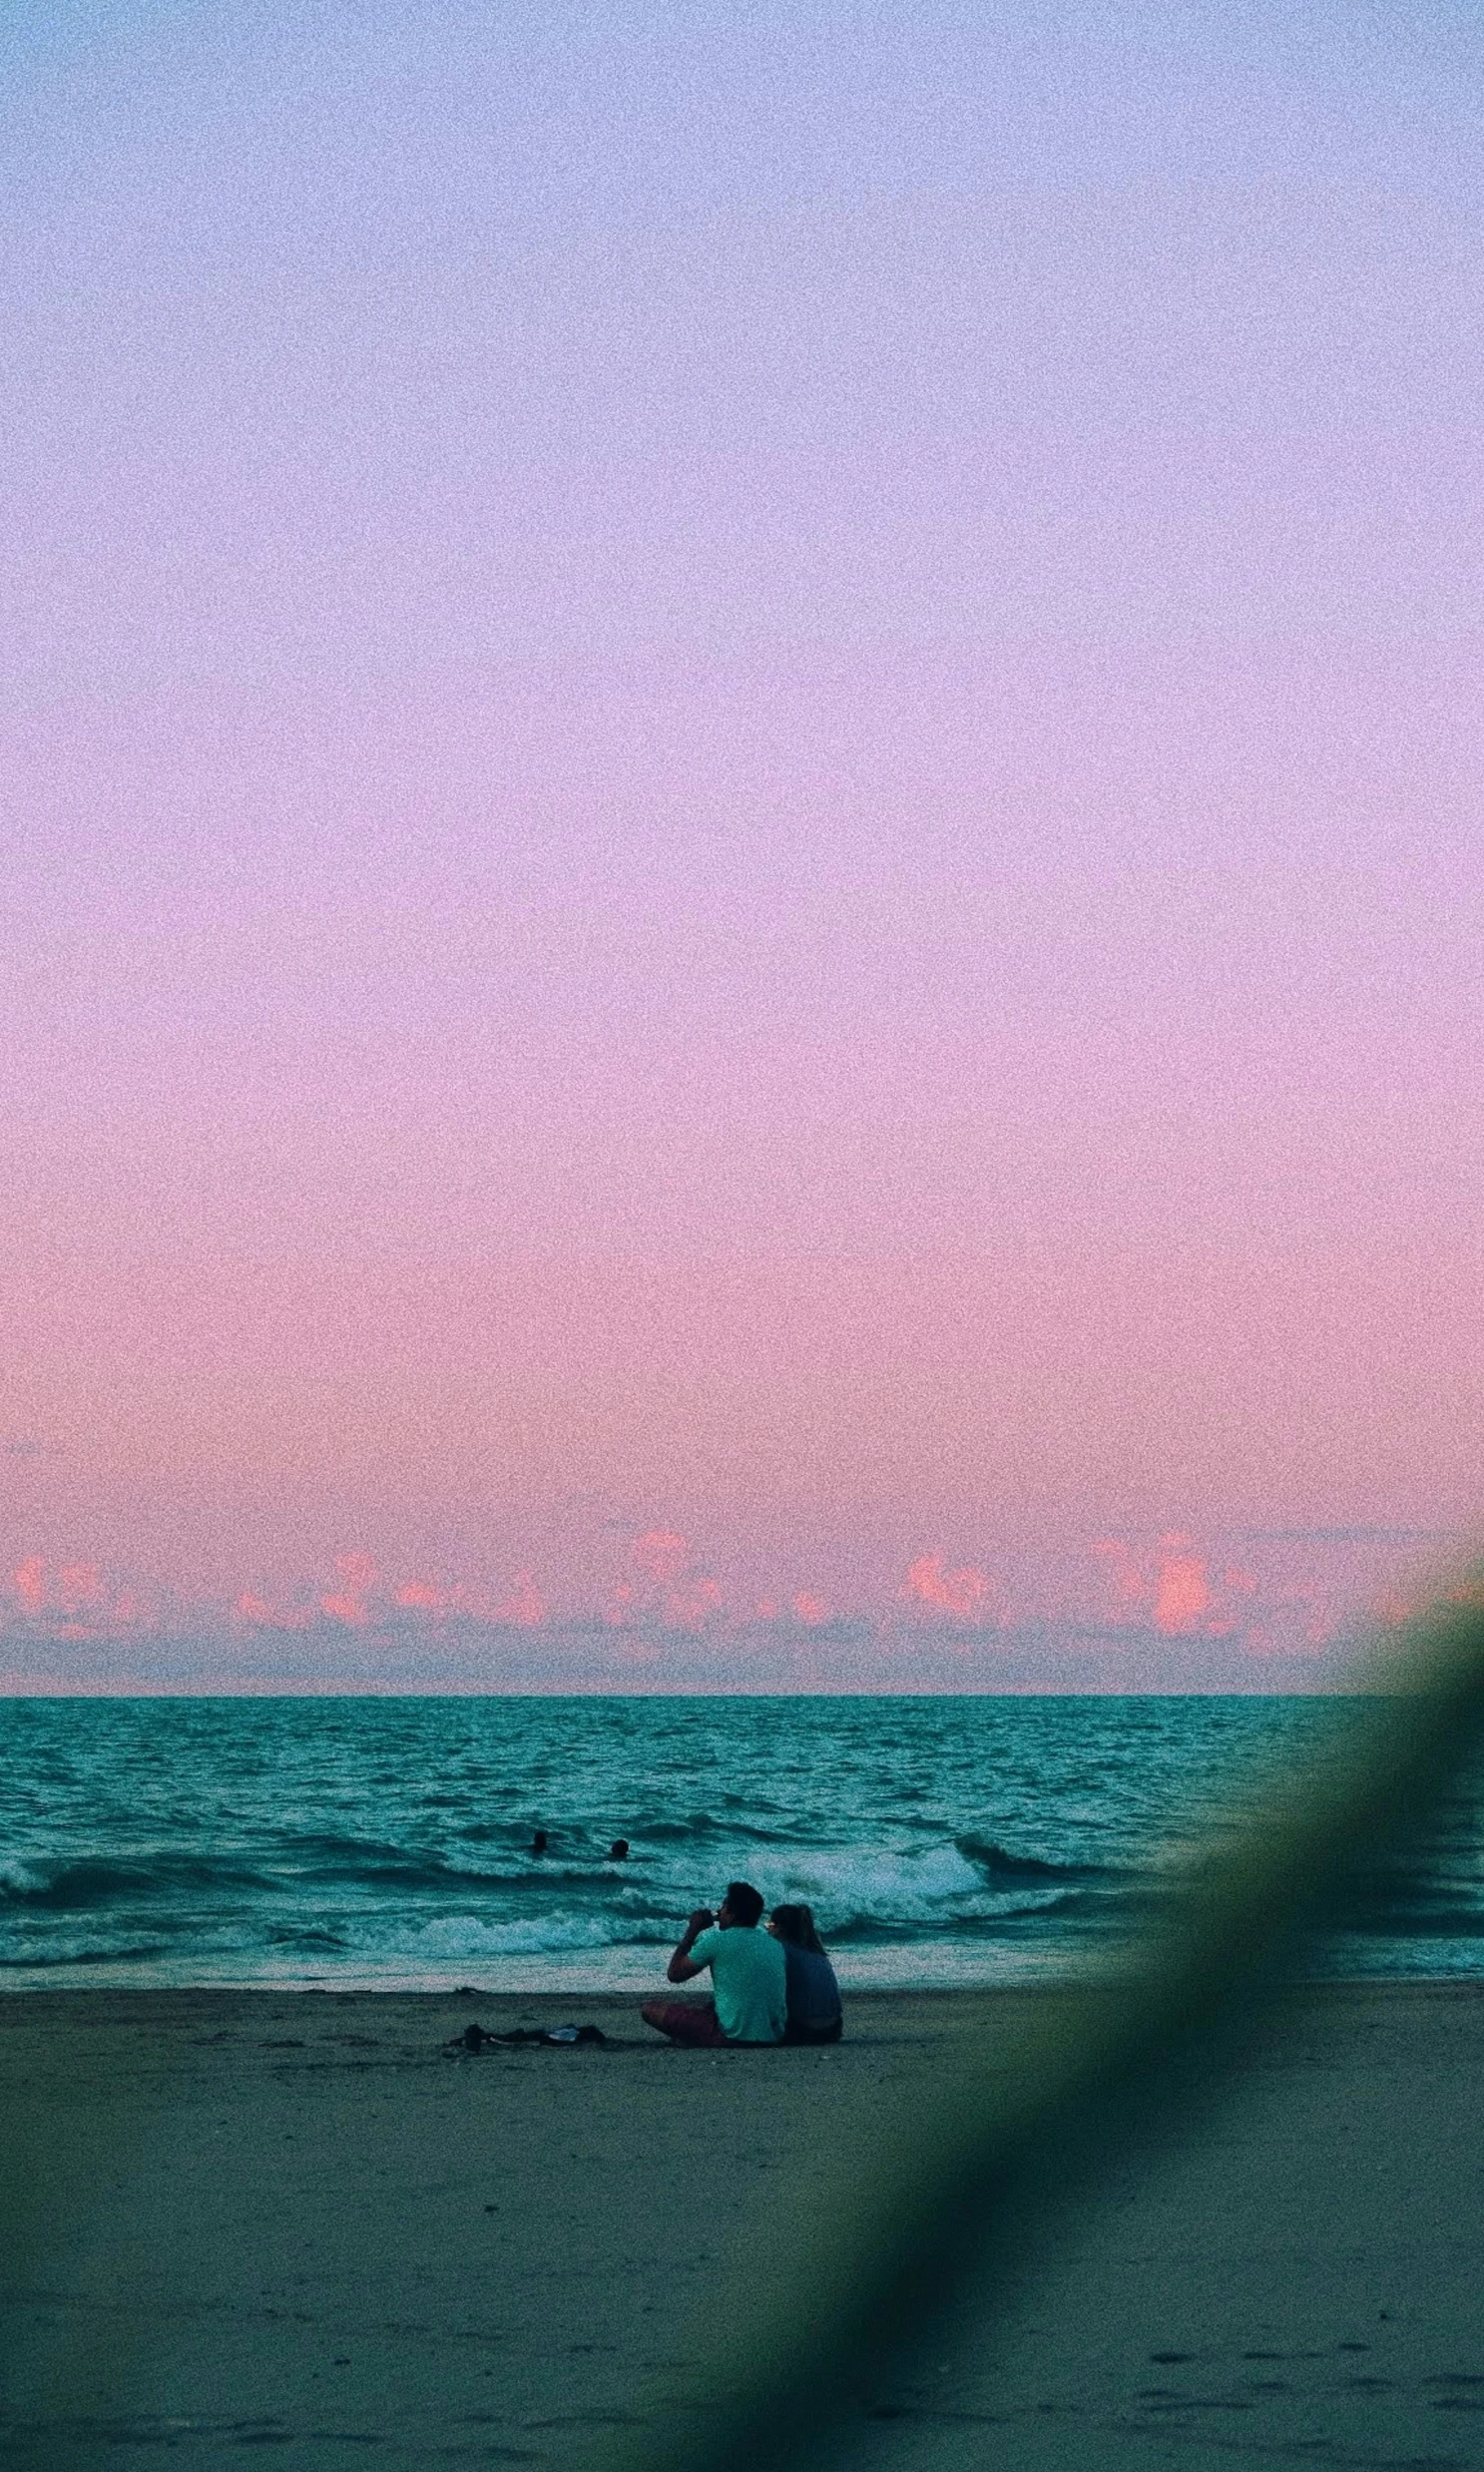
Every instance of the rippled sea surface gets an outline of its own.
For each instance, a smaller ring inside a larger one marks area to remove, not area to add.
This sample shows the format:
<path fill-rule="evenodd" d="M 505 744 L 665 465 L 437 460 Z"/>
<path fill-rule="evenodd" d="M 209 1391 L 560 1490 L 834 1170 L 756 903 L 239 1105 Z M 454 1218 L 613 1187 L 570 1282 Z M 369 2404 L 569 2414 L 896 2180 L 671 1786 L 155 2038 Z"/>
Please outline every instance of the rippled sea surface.
<path fill-rule="evenodd" d="M 687 1912 L 741 1874 L 766 1895 L 811 1902 L 846 1983 L 989 1983 L 1054 1972 L 1140 1918 L 1172 1857 L 1239 1809 L 1271 1762 L 1314 1747 L 1345 1713 L 1337 1701 L 1226 1699 L 412 1699 L 0 1701 L 0 1980 L 15 1988 L 45 1984 L 305 1984 L 568 1989 L 653 1985 Z M 1419 1843 L 1358 1883 L 1349 1922 L 1313 1958 L 1322 1970 L 1435 1974 L 1479 1971 L 1484 1958 L 1484 1796 L 1470 1783 L 1438 1808 Z M 631 1840 L 626 1862 L 606 1858 L 615 1837 Z"/>

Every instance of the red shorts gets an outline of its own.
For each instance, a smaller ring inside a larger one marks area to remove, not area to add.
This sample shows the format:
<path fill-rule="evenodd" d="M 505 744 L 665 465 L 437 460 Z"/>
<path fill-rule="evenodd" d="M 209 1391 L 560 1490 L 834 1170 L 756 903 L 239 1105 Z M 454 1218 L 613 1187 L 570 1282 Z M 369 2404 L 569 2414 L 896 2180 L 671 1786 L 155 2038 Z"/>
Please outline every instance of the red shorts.
<path fill-rule="evenodd" d="M 728 2041 L 720 2026 L 714 2002 L 707 2000 L 703 2002 L 683 2001 L 650 2004 L 645 2013 L 647 2021 L 676 2044 L 709 2048 L 727 2047 Z"/>

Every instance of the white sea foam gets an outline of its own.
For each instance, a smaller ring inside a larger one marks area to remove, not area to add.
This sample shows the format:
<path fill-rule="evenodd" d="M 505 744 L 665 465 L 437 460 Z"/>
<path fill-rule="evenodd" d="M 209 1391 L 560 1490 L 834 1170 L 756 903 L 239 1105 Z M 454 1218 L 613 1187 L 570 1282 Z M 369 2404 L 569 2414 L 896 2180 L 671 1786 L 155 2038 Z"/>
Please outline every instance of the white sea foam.
<path fill-rule="evenodd" d="M 1005 1901 L 1004 1892 L 990 1890 L 982 1873 L 950 1842 L 920 1848 L 842 1849 L 786 1855 L 769 1889 L 769 1902 L 800 1901 L 811 1904 L 822 1927 L 835 1927 L 855 1917 L 870 1917 L 886 1924 L 931 1923 L 949 1915 L 986 1911 Z"/>
<path fill-rule="evenodd" d="M 481 1956 L 496 1958 L 604 1948 L 632 1938 L 614 1918 L 602 1916 L 534 1915 L 499 1924 L 479 1915 L 453 1913 L 388 1934 L 412 1965 L 471 1961 Z"/>

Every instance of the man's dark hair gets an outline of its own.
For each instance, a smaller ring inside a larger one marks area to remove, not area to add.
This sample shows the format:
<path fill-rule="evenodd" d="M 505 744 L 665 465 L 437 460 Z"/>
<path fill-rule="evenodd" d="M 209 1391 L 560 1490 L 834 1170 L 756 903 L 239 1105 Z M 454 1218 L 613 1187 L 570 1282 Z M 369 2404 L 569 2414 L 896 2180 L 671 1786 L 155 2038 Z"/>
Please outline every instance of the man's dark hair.
<path fill-rule="evenodd" d="M 758 1890 L 745 1881 L 733 1881 L 728 1883 L 724 1901 L 735 1919 L 744 1926 L 755 1926 L 762 1913 L 764 1900 Z"/>

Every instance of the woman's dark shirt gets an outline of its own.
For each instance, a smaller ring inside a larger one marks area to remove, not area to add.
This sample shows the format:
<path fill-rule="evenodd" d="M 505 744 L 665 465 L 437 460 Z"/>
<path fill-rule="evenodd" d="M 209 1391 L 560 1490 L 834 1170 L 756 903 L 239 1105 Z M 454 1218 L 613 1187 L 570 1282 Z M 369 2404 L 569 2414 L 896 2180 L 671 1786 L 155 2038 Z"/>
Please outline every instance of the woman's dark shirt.
<path fill-rule="evenodd" d="M 839 1990 L 830 1961 L 823 1952 L 807 1950 L 787 1942 L 782 1943 L 786 1969 L 787 2023 L 816 2031 L 834 2026 L 842 2014 Z"/>

